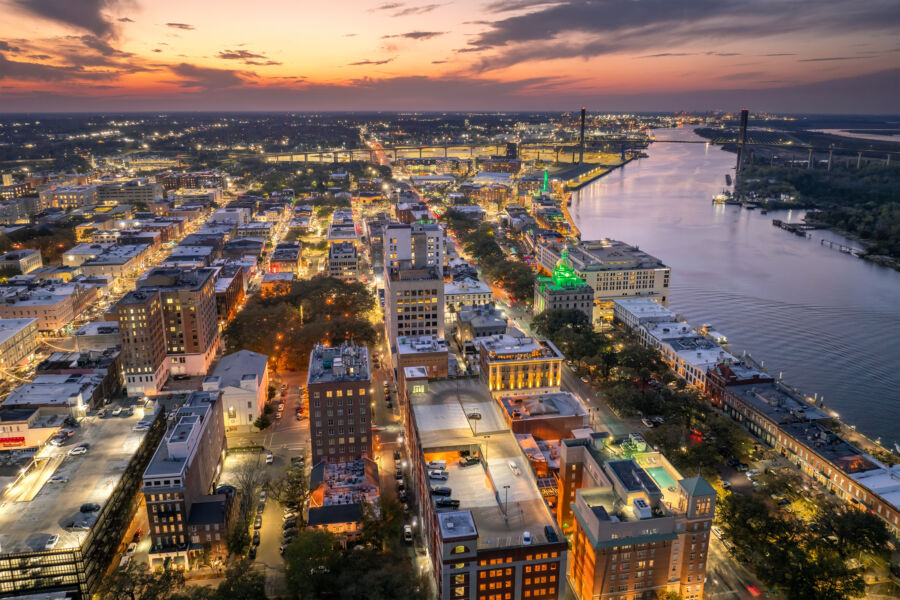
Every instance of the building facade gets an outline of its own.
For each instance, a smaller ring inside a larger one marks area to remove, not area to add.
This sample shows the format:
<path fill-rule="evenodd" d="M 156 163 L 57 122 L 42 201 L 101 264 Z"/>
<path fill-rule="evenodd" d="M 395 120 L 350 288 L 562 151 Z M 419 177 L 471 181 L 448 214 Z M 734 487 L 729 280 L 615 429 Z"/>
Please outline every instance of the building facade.
<path fill-rule="evenodd" d="M 359 268 L 358 253 L 356 245 L 350 242 L 333 243 L 328 246 L 328 276 L 348 281 L 354 281 L 358 279 L 359 275 Z"/>
<path fill-rule="evenodd" d="M 568 250 L 563 250 L 559 260 L 555 266 L 550 277 L 537 277 L 534 286 L 534 298 L 533 311 L 535 315 L 547 310 L 576 310 L 584 314 L 589 321 L 593 321 L 594 292 L 593 288 L 585 283 L 576 273 L 568 259 Z"/>
<path fill-rule="evenodd" d="M 263 414 L 267 397 L 269 380 L 267 366 L 268 356 L 245 349 L 223 357 L 218 363 L 211 376 L 207 377 L 202 384 L 203 390 L 210 391 L 220 390 L 222 395 L 225 432 L 253 431 L 253 423 Z"/>
<path fill-rule="evenodd" d="M 37 348 L 39 343 L 38 322 L 37 318 L 25 318 L 21 319 L 0 319 L 0 367 L 7 369 L 13 368 L 27 359 Z"/>
<path fill-rule="evenodd" d="M 311 351 L 307 384 L 309 399 L 309 418 L 313 465 L 322 461 L 335 462 L 345 462 L 373 456 L 370 412 L 371 392 L 371 377 L 368 351 L 366 347 L 345 343 L 336 347 L 329 347 L 319 344 Z"/>
<path fill-rule="evenodd" d="M 563 356 L 551 341 L 503 334 L 476 339 L 475 343 L 478 353 L 480 369 L 490 391 L 495 395 L 505 395 L 510 392 L 523 393 L 542 393 L 559 391 Z"/>
<path fill-rule="evenodd" d="M 166 335 L 161 296 L 158 290 L 134 290 L 125 295 L 116 305 L 116 311 L 126 385 L 126 393 L 130 396 L 155 395 L 161 389 L 168 377 L 169 371 L 166 356 Z"/>

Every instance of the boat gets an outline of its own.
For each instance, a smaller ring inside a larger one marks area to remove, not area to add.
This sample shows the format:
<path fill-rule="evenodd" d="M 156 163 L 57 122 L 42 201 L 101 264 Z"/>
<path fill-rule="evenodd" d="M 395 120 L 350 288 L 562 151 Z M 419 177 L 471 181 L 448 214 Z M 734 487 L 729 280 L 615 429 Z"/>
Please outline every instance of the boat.
<path fill-rule="evenodd" d="M 732 180 L 731 175 L 726 173 L 725 177 L 726 183 L 729 186 L 733 185 L 732 184 Z"/>
<path fill-rule="evenodd" d="M 729 204 L 732 198 L 731 192 L 727 190 L 723 190 L 721 193 L 717 194 L 712 197 L 712 202 L 716 204 Z"/>

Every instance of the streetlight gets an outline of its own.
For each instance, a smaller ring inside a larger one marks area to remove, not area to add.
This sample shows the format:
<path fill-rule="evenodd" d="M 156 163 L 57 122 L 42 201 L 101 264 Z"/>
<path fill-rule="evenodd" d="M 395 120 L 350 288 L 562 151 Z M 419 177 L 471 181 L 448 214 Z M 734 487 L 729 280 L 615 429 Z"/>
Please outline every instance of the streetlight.
<path fill-rule="evenodd" d="M 505 519 L 508 518 L 508 491 L 511 485 L 507 484 L 502 486 L 503 487 L 505 491 L 504 504 L 504 515 Z"/>

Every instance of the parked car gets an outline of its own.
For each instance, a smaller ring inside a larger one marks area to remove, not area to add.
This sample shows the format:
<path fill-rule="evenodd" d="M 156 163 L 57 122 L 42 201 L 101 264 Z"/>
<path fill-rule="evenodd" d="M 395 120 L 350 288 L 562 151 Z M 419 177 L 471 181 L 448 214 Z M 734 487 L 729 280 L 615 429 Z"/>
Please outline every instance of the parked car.
<path fill-rule="evenodd" d="M 466 457 L 460 458 L 458 462 L 460 466 L 465 467 L 477 464 L 480 462 L 478 458 L 473 456 L 468 456 Z"/>
<path fill-rule="evenodd" d="M 590 380 L 585 376 L 583 376 L 580 378 L 582 382 L 586 384 L 590 383 Z"/>
<path fill-rule="evenodd" d="M 97 417 L 102 419 L 107 417 L 107 411 L 104 409 L 100 409 L 97 413 L 96 415 Z"/>
<path fill-rule="evenodd" d="M 513 461 L 509 461 L 508 465 L 510 469 L 514 475 L 518 476 L 522 473 L 521 472 L 518 466 Z"/>
<path fill-rule="evenodd" d="M 272 464 L 274 460 L 274 456 L 272 452 L 267 452 L 265 458 L 266 465 L 267 464 Z"/>
<path fill-rule="evenodd" d="M 52 534 L 45 543 L 44 548 L 46 550 L 50 550 L 54 548 L 58 543 L 60 538 L 59 534 Z"/>
<path fill-rule="evenodd" d="M 87 448 L 82 445 L 76 447 L 69 450 L 68 455 L 73 456 L 82 455 L 87 453 Z"/>
<path fill-rule="evenodd" d="M 143 422 L 139 422 L 131 429 L 136 432 L 145 431 L 146 431 L 150 429 L 150 425 L 146 423 Z"/>
<path fill-rule="evenodd" d="M 252 560 L 256 559 L 257 553 L 256 546 L 251 546 L 249 550 L 248 551 L 248 557 Z"/>
<path fill-rule="evenodd" d="M 118 416 L 121 414 L 122 410 L 123 409 L 119 406 L 118 406 L 113 409 L 111 414 L 114 416 Z"/>
<path fill-rule="evenodd" d="M 471 420 L 481 420 L 482 416 L 480 412 L 472 412 L 468 414 L 467 413 L 467 418 Z"/>
<path fill-rule="evenodd" d="M 259 497 L 259 499 L 261 502 L 265 502 L 267 498 L 267 491 L 265 490 L 261 490 Z"/>
<path fill-rule="evenodd" d="M 431 489 L 432 495 L 441 496 L 451 496 L 452 492 L 451 488 L 444 486 L 439 486 Z"/>
<path fill-rule="evenodd" d="M 459 500 L 446 497 L 440 497 L 435 500 L 435 505 L 440 508 L 457 508 L 461 505 Z"/>
<path fill-rule="evenodd" d="M 284 520 L 283 529 L 288 529 L 296 526 L 297 522 L 295 517 L 291 517 Z"/>
<path fill-rule="evenodd" d="M 532 542 L 532 537 L 530 531 L 524 531 L 523 534 L 523 543 L 526 545 L 530 545 Z"/>
<path fill-rule="evenodd" d="M 401 456 L 399 450 L 395 450 L 393 454 L 393 457 L 395 461 L 400 460 Z"/>
<path fill-rule="evenodd" d="M 426 462 L 426 467 L 429 469 L 446 469 L 447 465 L 446 460 L 437 460 L 433 461 Z"/>
<path fill-rule="evenodd" d="M 653 428 L 655 426 L 654 422 L 647 418 L 642 418 L 641 421 L 643 425 L 649 428 Z"/>
<path fill-rule="evenodd" d="M 54 484 L 55 483 L 67 483 L 69 480 L 69 478 L 65 476 L 60 475 L 56 475 L 54 476 L 53 476 L 48 479 L 48 483 Z"/>
<path fill-rule="evenodd" d="M 252 538 L 252 545 L 255 546 L 259 546 L 260 544 L 260 535 L 259 531 L 255 531 Z"/>
<path fill-rule="evenodd" d="M 257 515 L 258 514 L 262 514 L 264 511 L 265 507 L 265 503 L 258 503 L 256 510 Z"/>
<path fill-rule="evenodd" d="M 138 528 L 135 532 L 132 538 L 132 542 L 138 543 L 136 542 L 138 542 L 142 539 L 143 533 L 142 529 Z"/>
<path fill-rule="evenodd" d="M 552 525 L 546 525 L 544 529 L 545 536 L 547 537 L 548 542 L 554 543 L 558 541 L 558 536 L 556 531 Z"/>
<path fill-rule="evenodd" d="M 100 505 L 95 503 L 86 503 L 81 505 L 80 512 L 84 513 L 95 512 L 100 510 Z"/>
<path fill-rule="evenodd" d="M 448 475 L 447 471 L 435 469 L 436 470 L 430 470 L 428 473 L 430 479 L 441 480 L 447 481 Z"/>
<path fill-rule="evenodd" d="M 403 528 L 403 536 L 404 542 L 408 543 L 408 544 L 413 542 L 413 537 L 411 525 L 407 524 Z"/>
<path fill-rule="evenodd" d="M 260 515 L 256 515 L 254 522 L 253 528 L 257 530 L 261 528 L 262 524 L 262 516 Z"/>
<path fill-rule="evenodd" d="M 128 546 L 125 552 L 126 556 L 132 556 L 135 552 L 137 547 L 137 543 L 131 542 Z"/>
<path fill-rule="evenodd" d="M 726 480 L 723 480 L 722 485 L 725 490 L 729 490 L 732 487 L 730 482 Z"/>

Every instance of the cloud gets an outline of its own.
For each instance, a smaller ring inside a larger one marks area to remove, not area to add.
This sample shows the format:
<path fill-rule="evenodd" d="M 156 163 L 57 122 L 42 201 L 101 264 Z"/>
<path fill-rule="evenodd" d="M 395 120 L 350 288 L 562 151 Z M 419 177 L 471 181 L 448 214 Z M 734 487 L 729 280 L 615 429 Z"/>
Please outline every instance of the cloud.
<path fill-rule="evenodd" d="M 796 62 L 830 62 L 837 61 L 858 60 L 868 57 L 854 56 L 842 56 L 840 57 L 824 57 L 818 58 L 800 59 Z"/>
<path fill-rule="evenodd" d="M 355 37 L 359 34 L 355 33 L 347 33 L 346 35 L 345 33 L 343 37 Z"/>
<path fill-rule="evenodd" d="M 48 60 L 52 58 L 50 55 L 42 54 L 31 54 L 27 57 L 36 60 Z"/>
<path fill-rule="evenodd" d="M 662 53 L 647 55 L 643 55 L 636 58 L 655 58 L 670 57 L 674 57 L 691 56 L 696 54 L 694 53 L 679 53 L 666 52 Z"/>
<path fill-rule="evenodd" d="M 272 66 L 281 65 L 284 63 L 277 61 L 272 60 L 258 61 L 252 60 L 248 60 L 243 63 L 247 65 L 260 66 Z"/>
<path fill-rule="evenodd" d="M 376 61 L 370 60 L 363 60 L 351 63 L 349 63 L 349 66 L 375 65 L 381 65 L 389 63 L 396 59 L 390 58 Z"/>
<path fill-rule="evenodd" d="M 404 3 L 385 3 L 371 9 L 370 8 L 370 12 L 379 11 L 388 11 L 397 9 L 402 7 Z"/>
<path fill-rule="evenodd" d="M 265 55 L 252 52 L 245 50 L 223 50 L 218 53 L 218 58 L 229 60 L 238 60 L 261 59 L 267 58 Z"/>
<path fill-rule="evenodd" d="M 232 70 L 202 67 L 186 63 L 181 64 L 170 67 L 172 73 L 182 78 L 178 83 L 181 87 L 191 88 L 196 87 L 207 89 L 223 89 L 237 87 L 243 85 L 252 74 Z"/>
<path fill-rule="evenodd" d="M 848 3 L 842 0 L 796 0 L 789 2 L 774 0 L 639 0 L 557 0 L 550 2 L 540 0 L 504 1 L 488 7 L 503 16 L 474 38 L 470 46 L 492 50 L 474 69 L 482 72 L 531 61 L 592 57 L 658 49 L 668 54 L 676 54 L 700 39 L 737 43 L 759 43 L 760 38 L 779 35 L 798 35 L 823 37 L 864 32 L 892 33 L 900 26 L 900 16 L 895 0 L 871 0 L 861 3 Z"/>
<path fill-rule="evenodd" d="M 443 64 L 449 62 L 446 60 L 435 60 L 431 61 L 431 64 Z"/>
<path fill-rule="evenodd" d="M 407 33 L 391 35 L 386 35 L 382 36 L 382 39 L 397 38 L 419 40 L 426 40 L 444 35 L 448 32 L 417 31 L 407 32 Z"/>
<path fill-rule="evenodd" d="M 110 57 L 127 58 L 133 55 L 127 52 L 121 51 L 115 48 L 105 41 L 90 35 L 84 35 L 77 38 L 83 45 L 97 52 L 103 56 Z"/>
<path fill-rule="evenodd" d="M 117 18 L 118 22 L 127 23 L 132 23 L 136 22 L 134 20 L 127 17 L 123 17 L 118 19 Z"/>
<path fill-rule="evenodd" d="M 795 53 L 767 53 L 769 54 L 764 54 L 761 56 L 768 57 L 775 57 L 790 56 L 794 56 L 797 54 Z"/>
<path fill-rule="evenodd" d="M 0 41 L 0 51 L 3 51 L 12 53 L 16 53 L 20 52 L 20 48 L 16 46 L 13 46 L 6 41 Z"/>
<path fill-rule="evenodd" d="M 740 72 L 730 73 L 717 77 L 717 79 L 722 80 L 734 80 L 738 81 L 746 79 L 754 79 L 767 74 L 761 71 L 751 71 L 749 72 Z"/>
<path fill-rule="evenodd" d="M 118 0 L 13 0 L 12 4 L 27 12 L 40 17 L 90 32 L 99 37 L 115 37 L 116 29 L 106 12 L 118 4 Z"/>
<path fill-rule="evenodd" d="M 156 48 L 152 50 L 152 52 L 157 53 L 161 53 L 162 51 L 161 49 L 157 48 Z"/>
<path fill-rule="evenodd" d="M 181 23 L 170 22 L 165 24 L 167 27 L 175 29 L 186 30 L 195 30 L 195 26 L 189 24 Z"/>
<path fill-rule="evenodd" d="M 441 4 L 425 4 L 427 5 L 411 6 L 402 9 L 392 14 L 393 17 L 399 17 L 425 14 L 433 11 L 442 6 Z"/>
<path fill-rule="evenodd" d="M 0 80 L 11 80 L 45 82 L 56 82 L 76 80 L 92 80 L 109 79 L 115 77 L 116 73 L 91 71 L 85 70 L 83 66 L 78 65 L 64 66 L 45 65 L 39 63 L 12 61 L 7 59 L 4 55 L 0 53 Z"/>

